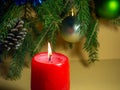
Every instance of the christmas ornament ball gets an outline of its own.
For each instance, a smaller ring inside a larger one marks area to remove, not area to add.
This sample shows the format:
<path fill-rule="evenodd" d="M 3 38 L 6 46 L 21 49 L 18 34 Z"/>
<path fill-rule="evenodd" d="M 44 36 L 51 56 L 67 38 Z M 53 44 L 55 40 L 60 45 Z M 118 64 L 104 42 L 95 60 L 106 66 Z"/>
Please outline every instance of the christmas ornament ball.
<path fill-rule="evenodd" d="M 75 16 L 69 16 L 65 18 L 62 22 L 61 31 L 61 35 L 64 40 L 68 42 L 73 43 L 78 42 L 82 36 L 80 34 L 80 24 L 78 20 L 77 20 Z"/>
<path fill-rule="evenodd" d="M 94 0 L 95 2 L 96 9 L 95 7 L 97 15 L 97 16 L 108 19 L 112 19 L 116 18 L 120 16 L 120 0 Z"/>

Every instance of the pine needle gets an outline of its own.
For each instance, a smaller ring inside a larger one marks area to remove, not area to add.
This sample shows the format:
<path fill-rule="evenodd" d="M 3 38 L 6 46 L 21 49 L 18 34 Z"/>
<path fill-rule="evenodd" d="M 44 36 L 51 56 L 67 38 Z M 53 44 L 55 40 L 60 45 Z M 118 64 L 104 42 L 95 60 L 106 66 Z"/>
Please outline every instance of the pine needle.
<path fill-rule="evenodd" d="M 52 23 L 46 31 L 44 29 L 42 33 L 41 31 L 41 34 L 38 40 L 39 40 L 37 43 L 37 45 L 35 49 L 34 48 L 33 53 L 36 53 L 40 51 L 41 44 L 44 40 L 47 34 L 50 29 L 50 28 L 52 25 Z"/>
<path fill-rule="evenodd" d="M 86 37 L 86 41 L 84 45 L 84 49 L 88 52 L 89 56 L 89 60 L 90 64 L 92 62 L 94 62 L 98 60 L 98 48 L 99 44 L 97 40 L 98 26 L 98 21 L 94 20 L 93 21 L 92 23 L 91 23 L 89 31 L 87 33 Z"/>
<path fill-rule="evenodd" d="M 80 28 L 80 34 L 83 36 L 85 36 L 89 27 L 90 21 L 91 20 L 89 6 L 89 0 L 75 0 L 76 8 L 78 9 L 78 13 L 77 18 L 80 23 L 81 27 Z"/>
<path fill-rule="evenodd" d="M 26 54 L 27 53 L 30 51 L 31 51 L 32 46 L 32 42 L 33 43 L 31 38 L 29 37 L 31 37 L 30 34 L 27 34 L 27 35 L 24 41 L 23 42 L 21 47 L 17 50 L 16 50 L 14 54 L 11 62 L 10 65 L 9 71 L 7 75 L 7 79 L 14 80 L 16 80 L 20 78 L 21 76 L 22 71 L 24 66 L 25 60 L 24 62 Z"/>
<path fill-rule="evenodd" d="M 9 21 L 11 21 L 17 18 L 21 18 L 19 17 L 21 16 L 23 7 L 21 7 L 23 6 L 19 7 L 14 4 L 12 4 L 9 9 L 7 13 L 6 11 L 6 15 L 5 13 L 4 17 L 1 18 L 0 27 L 0 39 L 1 39 L 5 38 L 1 36 L 4 35 L 5 37 L 8 31 L 7 25 L 11 22 Z"/>

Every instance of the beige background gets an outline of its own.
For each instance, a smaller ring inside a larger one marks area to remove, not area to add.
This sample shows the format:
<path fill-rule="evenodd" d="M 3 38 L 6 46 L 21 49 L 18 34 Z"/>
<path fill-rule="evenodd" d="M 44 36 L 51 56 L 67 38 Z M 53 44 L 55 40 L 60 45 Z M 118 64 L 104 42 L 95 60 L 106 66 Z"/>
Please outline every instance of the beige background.
<path fill-rule="evenodd" d="M 99 53 L 99 58 L 102 59 L 120 59 L 120 27 L 117 27 L 107 23 L 103 23 L 101 24 L 100 24 L 99 39 L 100 44 Z"/>
<path fill-rule="evenodd" d="M 86 59 L 87 57 L 86 53 L 83 51 L 81 51 L 82 45 L 82 43 L 81 42 L 74 45 L 73 49 L 71 50 L 60 46 L 64 43 L 60 43 L 57 45 L 59 45 L 56 49 L 57 52 L 63 53 L 69 57 L 70 61 L 71 71 L 70 70 L 71 76 L 71 90 L 120 90 L 120 51 L 120 28 L 104 22 L 103 24 L 103 21 L 100 25 L 99 37 L 98 38 L 100 43 L 99 52 L 99 57 L 100 61 L 93 64 L 89 66 L 86 61 L 81 59 Z M 31 72 L 30 68 L 24 68 L 21 79 L 16 81 L 10 81 L 4 80 L 1 76 L 0 79 L 0 90 L 30 90 L 30 72 Z M 46 47 L 47 47 L 46 45 L 42 51 L 46 51 L 47 50 Z M 60 41 L 63 42 L 65 41 Z"/>

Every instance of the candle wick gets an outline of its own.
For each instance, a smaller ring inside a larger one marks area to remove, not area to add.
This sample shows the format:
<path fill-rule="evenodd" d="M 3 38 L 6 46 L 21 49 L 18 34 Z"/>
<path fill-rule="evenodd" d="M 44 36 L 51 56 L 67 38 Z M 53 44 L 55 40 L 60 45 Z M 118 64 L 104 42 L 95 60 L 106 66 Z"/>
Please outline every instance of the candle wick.
<path fill-rule="evenodd" d="M 51 57 L 52 55 L 49 56 L 49 61 L 51 61 Z"/>

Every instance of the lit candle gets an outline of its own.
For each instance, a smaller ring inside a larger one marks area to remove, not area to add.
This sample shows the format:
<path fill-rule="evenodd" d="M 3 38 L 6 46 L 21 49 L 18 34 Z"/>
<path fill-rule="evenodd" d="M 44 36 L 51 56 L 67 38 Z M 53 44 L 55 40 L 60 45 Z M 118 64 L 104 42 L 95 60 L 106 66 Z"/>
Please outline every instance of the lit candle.
<path fill-rule="evenodd" d="M 52 53 L 52 51 L 50 47 L 50 44 L 48 44 L 48 52 L 43 52 L 36 55 L 32 58 L 31 77 L 31 90 L 70 90 L 70 80 L 69 67 L 69 63 L 68 59 L 65 55 L 58 53 Z"/>

